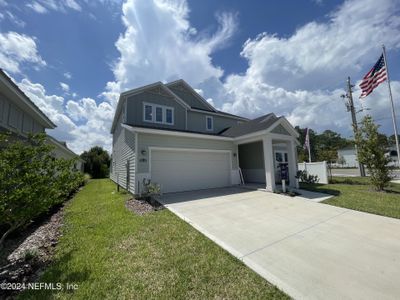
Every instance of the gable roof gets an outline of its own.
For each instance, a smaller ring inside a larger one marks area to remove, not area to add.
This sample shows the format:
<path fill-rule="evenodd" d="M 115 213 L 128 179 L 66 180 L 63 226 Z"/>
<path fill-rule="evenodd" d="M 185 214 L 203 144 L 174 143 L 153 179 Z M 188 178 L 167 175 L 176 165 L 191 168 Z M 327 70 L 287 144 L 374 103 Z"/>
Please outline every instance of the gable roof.
<path fill-rule="evenodd" d="M 288 132 L 291 136 L 298 137 L 298 133 L 293 127 L 287 120 L 284 116 L 278 117 L 273 113 L 268 114 L 264 115 L 255 119 L 235 125 L 220 133 L 223 136 L 234 137 L 234 138 L 238 137 L 242 137 L 248 135 L 255 134 L 261 131 L 270 132 L 275 128 L 281 124 Z"/>
<path fill-rule="evenodd" d="M 267 114 L 247 122 L 241 123 L 231 127 L 221 133 L 221 135 L 231 137 L 236 137 L 255 132 L 268 129 L 269 127 L 275 123 L 278 119 L 275 114 L 271 113 Z"/>
<path fill-rule="evenodd" d="M 110 132 L 113 133 L 117 124 L 118 117 L 121 112 L 123 105 L 124 101 L 126 97 L 144 92 L 157 87 L 161 88 L 170 95 L 180 104 L 186 109 L 200 112 L 205 113 L 210 113 L 222 116 L 234 118 L 240 120 L 246 121 L 249 119 L 217 110 L 212 106 L 184 81 L 185 80 L 180 79 L 180 80 L 165 84 L 159 81 L 151 84 L 140 87 L 123 92 L 120 95 L 117 106 L 114 116 Z M 174 85 L 179 85 L 177 84 L 182 84 L 194 94 L 197 98 L 200 97 L 199 100 L 205 103 L 206 106 L 210 107 L 210 110 L 203 109 L 195 107 L 192 107 L 169 88 Z"/>
<path fill-rule="evenodd" d="M 18 106 L 22 108 L 27 112 L 29 112 L 31 116 L 46 128 L 53 129 L 57 126 L 45 115 L 27 95 L 19 88 L 7 74 L 0 67 L 0 91 L 6 96 L 15 102 Z"/>
<path fill-rule="evenodd" d="M 177 102 L 185 108 L 190 110 L 190 106 L 177 95 L 172 91 L 165 86 L 162 82 L 159 81 L 154 83 L 133 89 L 123 92 L 120 95 L 114 117 L 111 129 L 111 133 L 113 133 L 115 129 L 116 123 L 117 125 L 117 120 L 122 108 L 124 100 L 126 100 L 126 97 L 141 93 L 157 87 L 159 87 L 174 98 Z"/>
<path fill-rule="evenodd" d="M 219 116 L 233 118 L 242 121 L 249 121 L 249 119 L 247 118 L 232 114 L 217 110 L 214 112 L 208 110 L 197 108 L 191 108 L 192 111 L 197 112 L 198 112 L 210 115 L 217 115 Z"/>
<path fill-rule="evenodd" d="M 80 156 L 67 147 L 66 142 L 60 141 L 49 135 L 47 135 L 47 140 L 57 147 L 61 150 L 66 152 L 78 158 L 78 160 L 82 161 L 84 160 L 80 158 Z"/>
<path fill-rule="evenodd" d="M 197 99 L 206 107 L 211 111 L 216 112 L 218 111 L 210 104 L 198 93 L 185 81 L 183 79 L 179 79 L 179 80 L 174 81 L 166 84 L 167 87 L 172 87 L 180 85 L 183 85 L 185 89 L 186 89 Z M 190 107 L 194 108 L 199 109 L 198 107 L 192 106 Z"/>

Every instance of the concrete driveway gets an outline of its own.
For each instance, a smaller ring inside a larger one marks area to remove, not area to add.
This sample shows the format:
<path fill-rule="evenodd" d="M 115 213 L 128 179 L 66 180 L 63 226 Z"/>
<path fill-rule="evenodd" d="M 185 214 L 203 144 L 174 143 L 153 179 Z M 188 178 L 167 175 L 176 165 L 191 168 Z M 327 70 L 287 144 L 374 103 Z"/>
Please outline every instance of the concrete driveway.
<path fill-rule="evenodd" d="M 318 203 L 299 197 L 294 198 L 260 191 L 255 191 L 238 188 L 224 188 L 162 195 L 160 199 L 166 207 L 235 256 L 266 279 L 296 299 L 392 299 L 400 297 L 400 220 L 355 211 Z"/>

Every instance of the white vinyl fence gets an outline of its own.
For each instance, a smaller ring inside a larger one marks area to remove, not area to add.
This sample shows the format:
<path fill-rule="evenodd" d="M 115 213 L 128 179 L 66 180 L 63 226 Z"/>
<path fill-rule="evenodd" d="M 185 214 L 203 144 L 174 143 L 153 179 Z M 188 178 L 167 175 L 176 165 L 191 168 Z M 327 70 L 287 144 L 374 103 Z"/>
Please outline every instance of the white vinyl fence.
<path fill-rule="evenodd" d="M 321 162 L 313 162 L 309 163 L 305 162 L 301 163 L 298 163 L 298 170 L 302 170 L 300 171 L 306 170 L 308 174 L 313 175 L 317 175 L 319 179 L 318 183 L 327 184 L 328 184 L 328 168 L 327 163 L 328 162 L 325 161 Z"/>

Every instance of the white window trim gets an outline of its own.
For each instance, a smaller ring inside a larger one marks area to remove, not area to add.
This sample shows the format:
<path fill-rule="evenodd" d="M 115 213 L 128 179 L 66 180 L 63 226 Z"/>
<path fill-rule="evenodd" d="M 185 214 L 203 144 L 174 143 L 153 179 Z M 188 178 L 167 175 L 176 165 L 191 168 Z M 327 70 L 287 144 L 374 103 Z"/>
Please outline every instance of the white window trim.
<path fill-rule="evenodd" d="M 172 107 L 156 104 L 151 103 L 143 102 L 143 122 L 160 124 L 173 126 L 175 122 L 174 113 L 174 107 Z M 146 120 L 145 110 L 146 106 L 150 106 L 152 109 L 152 116 L 151 120 Z M 162 110 L 162 121 L 157 121 L 156 118 L 156 108 L 161 108 Z M 166 114 L 168 108 L 169 109 L 172 111 L 172 123 L 168 123 L 166 120 L 167 112 Z"/>
<path fill-rule="evenodd" d="M 206 116 L 206 130 L 208 131 L 212 131 L 214 130 L 213 121 L 213 117 L 211 116 Z M 208 119 L 211 119 L 211 128 L 208 128 Z"/>

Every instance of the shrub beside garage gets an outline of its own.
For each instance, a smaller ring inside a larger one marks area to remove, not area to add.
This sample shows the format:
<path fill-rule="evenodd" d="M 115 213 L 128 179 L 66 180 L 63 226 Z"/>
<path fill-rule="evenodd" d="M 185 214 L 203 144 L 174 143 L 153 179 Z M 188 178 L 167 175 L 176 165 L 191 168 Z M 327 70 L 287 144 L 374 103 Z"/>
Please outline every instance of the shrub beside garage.
<path fill-rule="evenodd" d="M 12 232 L 23 229 L 34 219 L 50 210 L 54 206 L 63 202 L 69 198 L 78 188 L 84 184 L 84 175 L 73 168 L 75 160 L 56 159 L 52 154 L 53 146 L 49 145 L 45 142 L 45 134 L 29 136 L 27 140 L 16 139 L 6 133 L 0 136 L 0 209 L 0 250 L 5 240 Z"/>

